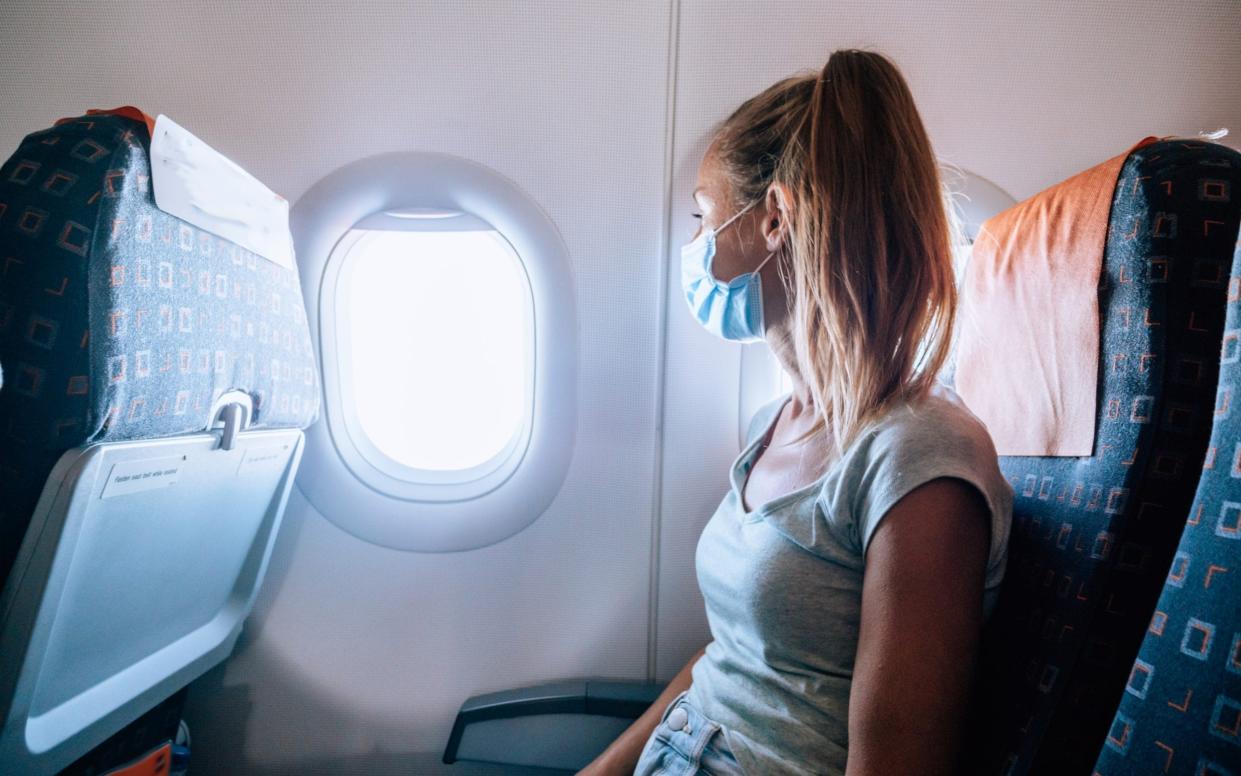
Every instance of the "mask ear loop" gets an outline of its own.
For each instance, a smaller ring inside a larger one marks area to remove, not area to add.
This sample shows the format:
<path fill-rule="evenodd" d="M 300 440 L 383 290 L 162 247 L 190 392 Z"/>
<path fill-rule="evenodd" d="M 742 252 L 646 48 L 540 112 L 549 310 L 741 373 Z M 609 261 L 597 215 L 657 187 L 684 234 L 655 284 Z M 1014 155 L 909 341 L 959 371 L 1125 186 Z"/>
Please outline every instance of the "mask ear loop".
<path fill-rule="evenodd" d="M 779 252 L 782 253 L 786 244 L 782 244 L 778 250 L 769 252 L 765 258 L 761 261 L 751 273 L 759 282 L 760 294 L 762 289 L 761 277 L 758 273 L 769 260 Z M 783 262 L 777 262 L 777 272 L 782 284 L 787 290 L 788 284 L 783 269 Z M 765 337 L 766 319 L 766 311 L 764 310 L 762 316 L 761 328 Z"/>
<path fill-rule="evenodd" d="M 751 273 L 757 275 L 763 266 L 777 253 L 773 251 L 768 253 L 766 257 L 759 263 Z"/>
<path fill-rule="evenodd" d="M 718 227 L 713 229 L 704 229 L 702 235 L 699 239 L 705 238 L 713 245 L 705 268 L 709 279 L 720 286 L 728 286 L 740 279 L 757 272 L 757 268 L 750 273 L 744 273 L 731 281 L 726 282 L 718 280 L 712 270 L 715 254 L 714 246 L 720 233 L 729 225 L 757 204 L 757 199 L 744 207 Z M 759 269 L 770 258 L 771 253 L 759 265 Z"/>
<path fill-rule="evenodd" d="M 792 252 L 790 243 L 791 237 L 786 224 L 784 238 L 781 243 L 773 253 L 779 253 L 781 258 L 777 262 L 777 274 L 780 281 L 786 292 L 792 292 L 789 274 L 791 268 L 791 256 Z"/>
<path fill-rule="evenodd" d="M 776 255 L 777 251 L 770 251 L 767 255 L 756 267 L 752 272 L 755 276 L 761 269 L 772 257 L 772 256 Z M 757 200 L 749 206 L 750 208 L 755 204 L 757 204 Z"/>
<path fill-rule="evenodd" d="M 754 207 L 759 201 L 755 200 L 740 210 L 718 227 L 713 230 L 712 231 L 717 235 L 726 227 L 745 213 Z"/>
<path fill-rule="evenodd" d="M 757 205 L 760 200 L 754 200 L 739 211 L 713 232 L 716 236 L 729 224 L 738 218 L 743 214 Z M 767 255 L 749 274 L 757 275 L 759 271 L 771 258 L 777 252 L 771 251 Z"/>

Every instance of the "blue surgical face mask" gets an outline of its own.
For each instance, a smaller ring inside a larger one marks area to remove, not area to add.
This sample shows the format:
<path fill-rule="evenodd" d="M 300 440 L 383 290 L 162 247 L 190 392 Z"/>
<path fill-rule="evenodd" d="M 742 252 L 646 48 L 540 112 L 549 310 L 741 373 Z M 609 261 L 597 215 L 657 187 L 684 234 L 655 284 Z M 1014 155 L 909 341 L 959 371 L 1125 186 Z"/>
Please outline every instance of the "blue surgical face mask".
<path fill-rule="evenodd" d="M 719 233 L 755 205 L 757 201 L 745 207 L 714 230 L 703 228 L 695 239 L 682 247 L 681 264 L 681 278 L 686 300 L 691 313 L 709 332 L 728 340 L 742 342 L 754 342 L 763 338 L 764 328 L 760 269 L 775 253 L 769 253 L 755 269 L 726 282 L 716 279 L 710 270 L 716 250 L 716 238 Z"/>

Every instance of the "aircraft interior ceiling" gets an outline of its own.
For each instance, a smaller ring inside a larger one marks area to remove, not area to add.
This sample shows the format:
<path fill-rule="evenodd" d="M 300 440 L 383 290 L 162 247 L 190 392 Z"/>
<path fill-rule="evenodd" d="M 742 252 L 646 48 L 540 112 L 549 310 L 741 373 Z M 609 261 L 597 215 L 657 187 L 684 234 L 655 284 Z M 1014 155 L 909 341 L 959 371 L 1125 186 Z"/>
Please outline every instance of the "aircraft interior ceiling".
<path fill-rule="evenodd" d="M 1241 5 L 1234 0 L 1041 2 L 846 0 L 823 2 L 487 0 L 72 2 L 5 0 L 0 6 L 0 145 L 8 155 L 28 133 L 89 109 L 129 105 L 173 119 L 289 201 L 295 236 L 304 233 L 335 172 L 379 154 L 433 152 L 479 164 L 546 227 L 527 238 L 562 252 L 561 283 L 536 301 L 564 306 L 551 341 L 567 348 L 533 410 L 552 420 L 530 436 L 551 471 L 506 511 L 510 528 L 445 539 L 434 526 L 407 531 L 399 521 L 435 518 L 378 509 L 381 486 L 324 475 L 333 436 L 322 417 L 312 431 L 261 588 L 233 655 L 193 683 L 184 715 L 193 733 L 194 774 L 507 773 L 492 765 L 439 762 L 456 713 L 470 696 L 572 677 L 667 681 L 709 636 L 694 565 L 695 543 L 721 496 L 753 401 L 742 394 L 747 370 L 770 368 L 755 346 L 715 339 L 684 312 L 677 257 L 694 230 L 691 190 L 711 129 L 738 104 L 784 75 L 821 66 L 833 49 L 858 46 L 887 53 L 905 73 L 939 158 L 1022 199 L 1128 148 L 1145 136 L 1189 136 L 1227 126 L 1232 148 L 1241 132 Z M 435 331 L 374 334 L 380 355 Z M 426 191 L 457 167 L 408 168 Z M 337 282 L 302 259 L 302 284 Z M 309 310 L 315 337 L 328 330 L 322 311 Z M 369 422 L 382 424 L 389 408 L 371 404 Z M 504 388 L 489 382 L 475 387 L 488 400 Z"/>

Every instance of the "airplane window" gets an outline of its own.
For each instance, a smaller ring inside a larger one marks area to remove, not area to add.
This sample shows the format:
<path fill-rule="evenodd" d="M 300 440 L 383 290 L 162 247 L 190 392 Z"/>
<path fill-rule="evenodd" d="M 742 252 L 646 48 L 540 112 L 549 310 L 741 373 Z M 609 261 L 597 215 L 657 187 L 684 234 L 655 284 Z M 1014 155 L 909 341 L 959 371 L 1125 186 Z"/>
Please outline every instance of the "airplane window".
<path fill-rule="evenodd" d="M 292 207 L 289 218 L 325 395 L 320 420 L 306 429 L 307 442 L 298 478 L 299 490 L 324 517 L 358 538 L 394 549 L 424 552 L 463 552 L 504 540 L 528 526 L 549 508 L 564 482 L 575 446 L 578 373 L 577 308 L 573 269 L 567 249 L 547 211 L 511 179 L 473 160 L 440 153 L 394 152 L 354 160 L 317 181 Z"/>
<path fill-rule="evenodd" d="M 529 420 L 533 341 L 530 286 L 519 257 L 505 238 L 483 221 L 460 214 L 454 229 L 445 231 L 438 218 L 425 219 L 430 231 L 419 230 L 416 218 L 393 222 L 402 228 L 355 228 L 340 242 L 342 277 L 337 289 L 340 324 L 337 328 L 338 352 L 345 357 L 342 399 L 351 406 L 356 423 L 349 424 L 370 443 L 358 445 L 366 457 L 382 456 L 408 469 L 458 474 L 470 480 L 483 468 L 494 468 L 512 453 Z"/>

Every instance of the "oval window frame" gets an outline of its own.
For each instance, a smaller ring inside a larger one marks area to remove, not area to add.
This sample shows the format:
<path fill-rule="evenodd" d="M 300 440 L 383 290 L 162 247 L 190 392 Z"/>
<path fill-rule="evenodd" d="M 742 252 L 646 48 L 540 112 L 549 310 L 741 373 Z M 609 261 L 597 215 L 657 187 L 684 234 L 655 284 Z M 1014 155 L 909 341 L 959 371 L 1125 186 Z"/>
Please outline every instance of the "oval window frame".
<path fill-rule="evenodd" d="M 398 152 L 363 158 L 337 169 L 313 185 L 291 209 L 290 220 L 312 337 L 324 385 L 323 413 L 306 431 L 308 443 L 297 479 L 298 488 L 321 514 L 349 533 L 374 544 L 408 551 L 447 552 L 480 548 L 508 538 L 531 524 L 546 510 L 562 486 L 574 448 L 578 351 L 575 291 L 568 254 L 560 234 L 543 210 L 513 182 L 479 163 L 444 153 Z M 368 461 L 348 429 L 337 353 L 336 299 L 340 272 L 348 262 L 335 249 L 359 224 L 380 214 L 427 213 L 436 219 L 453 212 L 465 213 L 490 225 L 514 250 L 530 284 L 533 335 L 530 410 L 521 450 L 492 472 L 466 482 L 411 481 Z"/>

